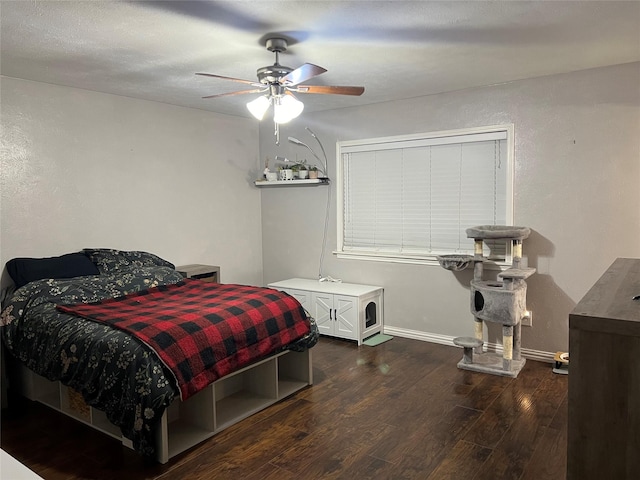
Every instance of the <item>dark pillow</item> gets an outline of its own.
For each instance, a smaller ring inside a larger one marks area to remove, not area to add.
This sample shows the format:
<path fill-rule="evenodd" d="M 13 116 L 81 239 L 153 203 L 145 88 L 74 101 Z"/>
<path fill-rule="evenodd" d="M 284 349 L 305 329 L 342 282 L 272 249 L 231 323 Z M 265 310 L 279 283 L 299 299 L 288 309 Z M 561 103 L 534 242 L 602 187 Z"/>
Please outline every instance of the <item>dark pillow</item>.
<path fill-rule="evenodd" d="M 79 252 L 56 257 L 42 258 L 15 258 L 6 263 L 8 273 L 13 280 L 17 288 L 36 280 L 53 278 L 58 279 L 89 275 L 97 275 L 100 273 L 96 266 L 83 253 Z"/>
<path fill-rule="evenodd" d="M 131 264 L 118 250 L 108 249 L 83 249 L 83 253 L 91 260 L 101 273 L 112 273 L 123 268 L 130 266 Z"/>
<path fill-rule="evenodd" d="M 124 251 L 113 249 L 94 249 L 84 248 L 83 252 L 97 267 L 100 273 L 113 273 L 119 270 L 126 269 L 132 267 L 148 267 L 157 266 L 175 268 L 173 264 L 153 254 L 142 251 Z"/>

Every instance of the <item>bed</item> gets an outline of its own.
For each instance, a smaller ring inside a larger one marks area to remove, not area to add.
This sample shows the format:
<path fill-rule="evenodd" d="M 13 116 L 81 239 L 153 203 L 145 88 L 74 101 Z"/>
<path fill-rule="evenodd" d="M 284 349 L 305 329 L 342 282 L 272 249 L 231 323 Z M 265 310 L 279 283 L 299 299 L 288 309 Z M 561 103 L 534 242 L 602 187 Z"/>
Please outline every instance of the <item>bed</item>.
<path fill-rule="evenodd" d="M 117 437 L 121 433 L 123 442 L 143 455 L 165 463 L 168 459 L 234 423 L 312 383 L 310 350 L 319 339 L 315 323 L 293 297 L 273 289 L 241 285 L 216 284 L 182 277 L 170 262 L 148 252 L 132 252 L 109 249 L 85 249 L 80 252 L 47 259 L 14 259 L 7 263 L 7 269 L 17 288 L 4 300 L 0 323 L 4 350 L 26 368 L 26 375 L 35 374 L 27 396 L 44 402 Z"/>

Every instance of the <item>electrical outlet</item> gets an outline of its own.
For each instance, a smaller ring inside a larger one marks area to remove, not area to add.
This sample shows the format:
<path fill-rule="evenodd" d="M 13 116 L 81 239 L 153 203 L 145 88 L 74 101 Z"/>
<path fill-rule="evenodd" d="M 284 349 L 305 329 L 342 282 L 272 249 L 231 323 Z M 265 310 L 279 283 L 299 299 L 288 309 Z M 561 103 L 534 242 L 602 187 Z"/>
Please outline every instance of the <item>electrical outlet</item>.
<path fill-rule="evenodd" d="M 524 326 L 532 327 L 532 312 L 530 311 L 526 311 L 524 316 L 521 321 L 521 325 Z"/>

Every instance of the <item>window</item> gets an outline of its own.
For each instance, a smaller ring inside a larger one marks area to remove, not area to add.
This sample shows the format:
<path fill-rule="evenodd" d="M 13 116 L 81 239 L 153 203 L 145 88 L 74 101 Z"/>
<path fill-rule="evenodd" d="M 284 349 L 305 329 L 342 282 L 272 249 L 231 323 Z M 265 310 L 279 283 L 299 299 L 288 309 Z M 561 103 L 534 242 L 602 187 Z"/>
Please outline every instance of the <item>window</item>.
<path fill-rule="evenodd" d="M 473 240 L 467 238 L 465 229 L 477 225 L 512 225 L 513 125 L 453 131 L 342 142 L 338 142 L 338 252 L 339 257 L 418 263 L 434 263 L 436 254 L 473 254 Z M 508 253 L 505 246 L 486 242 L 488 251 L 484 255 L 504 260 Z"/>

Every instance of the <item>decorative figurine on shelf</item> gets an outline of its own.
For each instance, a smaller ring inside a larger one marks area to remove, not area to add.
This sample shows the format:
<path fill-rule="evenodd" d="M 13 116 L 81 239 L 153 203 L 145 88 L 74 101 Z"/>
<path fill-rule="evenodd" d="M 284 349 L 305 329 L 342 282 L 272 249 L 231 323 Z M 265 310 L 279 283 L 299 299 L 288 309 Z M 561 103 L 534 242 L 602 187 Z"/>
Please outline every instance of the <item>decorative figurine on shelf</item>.
<path fill-rule="evenodd" d="M 267 180 L 269 179 L 269 175 L 268 174 L 270 173 L 269 166 L 269 159 L 267 156 L 265 159 L 265 167 L 263 171 L 263 178 L 267 179 Z"/>

